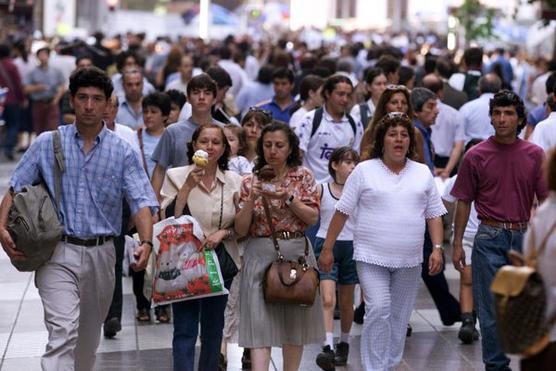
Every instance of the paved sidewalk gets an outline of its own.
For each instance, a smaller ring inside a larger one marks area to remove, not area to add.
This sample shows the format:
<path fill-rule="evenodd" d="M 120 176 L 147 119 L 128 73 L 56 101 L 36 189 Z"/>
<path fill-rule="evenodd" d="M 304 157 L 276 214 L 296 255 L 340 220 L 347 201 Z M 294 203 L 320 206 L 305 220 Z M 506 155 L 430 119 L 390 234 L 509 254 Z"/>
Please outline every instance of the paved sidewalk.
<path fill-rule="evenodd" d="M 33 282 L 33 274 L 16 272 L 2 250 L 0 254 L 0 371 L 40 371 L 40 356 L 44 350 L 47 339 L 47 334 L 43 322 L 43 315 L 41 302 Z M 482 370 L 480 343 L 461 345 L 457 338 L 459 324 L 449 327 L 443 326 L 426 290 L 422 284 L 411 320 L 413 335 L 407 339 L 403 361 L 398 370 L 457 371 Z M 135 321 L 135 308 L 130 278 L 124 278 L 124 310 L 122 331 L 112 340 L 102 339 L 98 352 L 97 370 L 108 371 L 155 371 L 172 370 L 171 344 L 172 340 L 172 325 L 153 324 L 141 325 Z M 361 370 L 359 346 L 361 329 L 361 325 L 354 325 L 349 362 L 349 366 L 338 370 Z M 320 350 L 320 346 L 316 344 L 305 347 L 301 370 L 306 371 L 319 370 L 314 361 L 316 355 Z M 241 366 L 240 358 L 242 350 L 232 343 L 229 352 L 228 370 L 239 370 Z M 5 192 L 14 163 L 0 163 L 0 194 Z M 453 293 L 458 294 L 458 273 L 449 264 L 446 273 Z M 282 370 L 280 349 L 273 349 L 271 370 Z M 336 336 L 338 336 L 339 321 L 336 321 Z M 514 370 L 518 370 L 517 361 L 512 364 Z"/>

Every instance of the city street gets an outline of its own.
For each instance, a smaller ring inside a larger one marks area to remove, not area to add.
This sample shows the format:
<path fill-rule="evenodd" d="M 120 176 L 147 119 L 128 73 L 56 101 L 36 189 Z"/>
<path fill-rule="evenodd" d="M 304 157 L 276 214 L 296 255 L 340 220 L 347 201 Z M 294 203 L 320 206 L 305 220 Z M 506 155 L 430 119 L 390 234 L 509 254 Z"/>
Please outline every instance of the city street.
<path fill-rule="evenodd" d="M 33 273 L 19 273 L 11 265 L 3 251 L 0 255 L 0 352 L 2 356 L 0 367 L 0 371 L 40 371 L 40 356 L 43 352 L 47 341 L 47 333 L 43 323 L 43 314 L 40 299 L 33 283 Z M 482 369 L 480 342 L 469 345 L 462 345 L 457 338 L 458 324 L 448 327 L 442 325 L 437 312 L 423 284 L 411 320 L 413 334 L 406 342 L 403 361 L 398 370 L 439 370 L 462 371 Z M 97 370 L 108 371 L 130 370 L 155 371 L 172 370 L 172 324 L 159 324 L 139 325 L 135 319 L 135 308 L 131 285 L 131 279 L 126 277 L 124 281 L 124 314 L 122 331 L 112 340 L 102 339 L 98 351 Z M 354 325 L 348 367 L 337 370 L 361 370 L 359 348 L 361 325 Z M 306 371 L 319 370 L 314 361 L 316 355 L 320 350 L 320 344 L 306 346 L 300 370 Z M 0 190 L 3 194 L 7 188 L 10 174 L 16 164 L 3 162 L 0 166 Z M 228 370 L 239 370 L 241 366 L 241 358 L 242 350 L 232 345 L 229 352 Z M 446 273 L 453 293 L 457 293 L 457 273 L 449 263 Z M 271 369 L 282 370 L 280 349 L 274 348 Z M 336 332 L 334 336 L 339 337 L 339 321 L 335 323 Z M 518 370 L 518 363 L 513 359 L 512 368 Z"/>

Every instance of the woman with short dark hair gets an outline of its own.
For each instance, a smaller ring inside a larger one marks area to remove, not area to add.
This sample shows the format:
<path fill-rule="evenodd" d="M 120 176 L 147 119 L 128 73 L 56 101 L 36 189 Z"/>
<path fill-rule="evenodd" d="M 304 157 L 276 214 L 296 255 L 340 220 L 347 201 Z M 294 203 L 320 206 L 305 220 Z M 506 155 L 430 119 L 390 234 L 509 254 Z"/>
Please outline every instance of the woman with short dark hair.
<path fill-rule="evenodd" d="M 354 217 L 354 210 L 358 210 L 355 222 L 353 258 L 356 262 L 357 272 L 364 296 L 366 311 L 361 338 L 361 353 L 363 370 L 379 370 L 394 369 L 401 362 L 407 326 L 413 309 L 420 281 L 425 225 L 427 225 L 434 244 L 441 244 L 443 236 L 442 215 L 446 213 L 431 173 L 426 166 L 414 161 L 416 144 L 412 122 L 405 113 L 396 112 L 385 115 L 378 123 L 374 131 L 374 137 L 369 147 L 371 159 L 358 164 L 348 178 L 328 229 L 319 260 L 322 272 L 330 272 L 334 261 L 332 250 L 337 238 L 349 217 Z M 428 262 L 429 274 L 433 275 L 442 271 L 443 259 L 441 249 L 435 249 Z"/>
<path fill-rule="evenodd" d="M 279 242 L 280 252 L 286 260 L 297 260 L 304 255 L 307 242 L 304 233 L 305 229 L 317 221 L 319 210 L 319 196 L 314 176 L 307 168 L 303 167 L 298 138 L 287 124 L 275 121 L 263 128 L 260 138 L 257 143 L 257 159 L 253 175 L 246 176 L 242 182 L 238 212 L 235 219 L 235 229 L 238 235 L 250 237 L 244 251 L 241 275 L 240 303 L 239 346 L 251 348 L 252 369 L 257 371 L 269 369 L 271 346 L 282 347 L 284 371 L 299 370 L 304 345 L 322 341 L 324 337 L 322 310 L 318 293 L 312 306 L 306 307 L 289 304 L 274 304 L 266 303 L 263 296 L 262 282 L 265 272 L 271 263 L 276 260 L 276 253 L 271 236 L 272 230 Z M 273 178 L 262 183 L 257 173 L 263 168 L 271 170 Z M 267 198 L 272 219 L 273 229 L 269 225 L 264 209 L 262 197 Z M 308 265 L 316 266 L 313 251 L 308 248 Z"/>

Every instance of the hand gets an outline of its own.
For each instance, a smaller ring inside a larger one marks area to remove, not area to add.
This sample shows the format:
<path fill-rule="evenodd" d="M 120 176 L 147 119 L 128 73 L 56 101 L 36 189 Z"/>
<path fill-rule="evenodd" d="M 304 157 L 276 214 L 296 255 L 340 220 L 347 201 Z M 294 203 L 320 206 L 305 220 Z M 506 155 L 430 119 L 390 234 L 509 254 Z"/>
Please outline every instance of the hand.
<path fill-rule="evenodd" d="M 227 235 L 227 231 L 223 229 L 222 229 L 213 233 L 207 237 L 204 241 L 202 245 L 202 247 L 209 249 L 215 249 L 223 240 L 226 236 Z"/>
<path fill-rule="evenodd" d="M 145 243 L 136 248 L 134 252 L 134 256 L 136 260 L 136 262 L 131 264 L 131 268 L 135 271 L 138 272 L 143 270 L 147 267 L 148 261 L 151 251 L 151 247 L 149 244 Z"/>
<path fill-rule="evenodd" d="M 450 174 L 445 168 L 435 168 L 434 171 L 434 175 L 440 177 L 444 180 L 448 178 L 449 178 Z"/>
<path fill-rule="evenodd" d="M 433 276 L 441 272 L 443 267 L 443 254 L 442 249 L 438 248 L 433 248 L 433 251 L 429 258 L 429 262 L 428 267 L 429 271 L 429 275 Z"/>
<path fill-rule="evenodd" d="M 262 190 L 262 194 L 268 198 L 271 199 L 276 199 L 281 201 L 284 202 L 288 199 L 291 193 L 289 192 L 287 188 L 280 187 L 275 190 L 277 191 Z"/>
<path fill-rule="evenodd" d="M 334 257 L 331 248 L 325 248 L 323 245 L 323 248 L 320 254 L 319 258 L 318 263 L 320 270 L 326 273 L 329 273 L 332 269 L 332 267 L 334 263 Z"/>
<path fill-rule="evenodd" d="M 461 242 L 458 243 L 454 242 L 453 247 L 453 252 L 452 259 L 455 269 L 459 271 L 460 272 L 462 272 L 466 266 L 466 260 L 465 262 L 466 257 Z"/>
<path fill-rule="evenodd" d="M 4 228 L 0 228 L 0 243 L 8 256 L 12 261 L 23 261 L 26 257 L 23 252 L 16 249 L 16 246 L 11 236 L 8 231 Z"/>
<path fill-rule="evenodd" d="M 251 190 L 249 196 L 248 201 L 253 201 L 259 196 L 262 194 L 261 182 L 257 179 L 254 176 L 251 185 Z"/>
<path fill-rule="evenodd" d="M 188 190 L 188 191 L 196 187 L 201 181 L 205 171 L 204 168 L 199 167 L 195 166 L 188 176 L 180 191 Z"/>

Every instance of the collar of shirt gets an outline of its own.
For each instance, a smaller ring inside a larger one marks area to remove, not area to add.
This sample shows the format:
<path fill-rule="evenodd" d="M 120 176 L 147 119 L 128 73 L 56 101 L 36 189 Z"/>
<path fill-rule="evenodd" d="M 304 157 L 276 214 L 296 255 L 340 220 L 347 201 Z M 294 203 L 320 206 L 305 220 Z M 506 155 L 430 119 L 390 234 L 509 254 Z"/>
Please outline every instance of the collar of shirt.
<path fill-rule="evenodd" d="M 432 131 L 431 127 L 427 127 L 419 120 L 415 118 L 413 121 L 414 125 L 421 131 L 428 141 L 430 138 Z"/>
<path fill-rule="evenodd" d="M 277 104 L 275 100 L 275 96 L 273 96 L 271 100 L 271 101 L 267 104 L 272 105 L 277 109 L 282 112 L 286 112 L 290 110 L 295 104 L 295 101 L 292 96 L 292 103 L 283 109 Z"/>
<path fill-rule="evenodd" d="M 342 118 L 338 121 L 336 121 L 328 111 L 327 112 L 326 105 L 323 105 L 323 115 L 324 119 L 330 122 L 335 123 L 348 123 L 349 121 L 345 113 L 343 114 Z"/>

